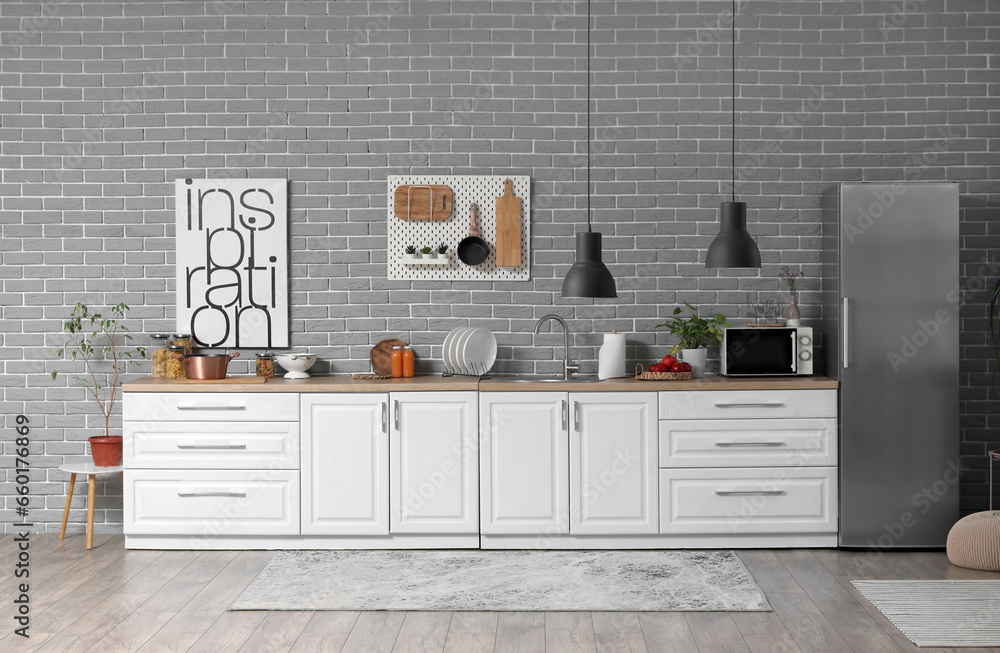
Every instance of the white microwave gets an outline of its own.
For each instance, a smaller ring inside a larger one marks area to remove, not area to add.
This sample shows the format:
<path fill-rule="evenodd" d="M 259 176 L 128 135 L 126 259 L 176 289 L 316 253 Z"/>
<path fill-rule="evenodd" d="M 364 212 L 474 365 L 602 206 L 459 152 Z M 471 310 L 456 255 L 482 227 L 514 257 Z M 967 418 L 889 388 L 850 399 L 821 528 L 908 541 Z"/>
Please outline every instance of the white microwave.
<path fill-rule="evenodd" d="M 744 327 L 725 329 L 720 353 L 721 361 L 721 373 L 726 376 L 784 376 L 813 374 L 814 343 L 812 327 L 760 327 L 748 325 Z"/>

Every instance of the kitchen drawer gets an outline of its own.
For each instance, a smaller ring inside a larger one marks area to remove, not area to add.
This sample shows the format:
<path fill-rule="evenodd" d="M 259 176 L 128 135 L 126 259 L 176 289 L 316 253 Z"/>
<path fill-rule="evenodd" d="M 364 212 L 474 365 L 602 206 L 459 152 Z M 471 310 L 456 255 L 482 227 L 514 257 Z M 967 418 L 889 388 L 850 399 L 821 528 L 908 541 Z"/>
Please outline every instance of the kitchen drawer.
<path fill-rule="evenodd" d="M 660 419 L 734 419 L 757 418 L 835 418 L 837 414 L 837 390 L 770 390 L 733 391 L 661 391 L 659 405 Z"/>
<path fill-rule="evenodd" d="M 837 422 L 834 418 L 816 419 L 695 420 L 664 420 L 659 423 L 659 467 L 754 467 L 777 466 L 828 466 L 837 464 Z"/>
<path fill-rule="evenodd" d="M 695 469 L 660 469 L 660 532 L 666 534 L 762 533 L 836 533 L 838 525 L 836 467 L 818 467 L 814 468 Z"/>
<path fill-rule="evenodd" d="M 125 421 L 124 426 L 124 440 L 123 457 L 125 466 L 129 468 L 233 469 L 299 469 L 299 424 L 295 422 L 235 422 Z"/>
<path fill-rule="evenodd" d="M 125 470 L 124 481 L 126 489 L 124 493 L 125 534 L 171 534 L 209 536 L 218 535 L 278 535 L 299 534 L 299 472 L 284 470 L 254 471 L 214 470 Z"/>
<path fill-rule="evenodd" d="M 298 421 L 299 394 L 293 393 L 193 393 L 126 393 L 124 407 L 124 419 L 131 421 L 224 421 L 228 422 L 285 421 Z"/>

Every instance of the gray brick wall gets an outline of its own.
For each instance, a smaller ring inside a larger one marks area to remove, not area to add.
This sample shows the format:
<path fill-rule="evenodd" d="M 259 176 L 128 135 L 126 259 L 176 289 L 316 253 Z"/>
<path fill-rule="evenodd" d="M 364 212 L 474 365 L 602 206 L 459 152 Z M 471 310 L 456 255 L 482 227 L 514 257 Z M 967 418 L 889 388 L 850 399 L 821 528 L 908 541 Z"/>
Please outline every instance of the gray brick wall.
<path fill-rule="evenodd" d="M 252 1 L 0 1 L 0 357 L 5 427 L 4 528 L 12 518 L 11 423 L 18 412 L 32 419 L 33 520 L 50 531 L 58 527 L 67 479 L 55 466 L 86 455 L 85 439 L 101 427 L 82 390 L 47 378 L 61 320 L 78 300 L 100 307 L 123 299 L 133 306 L 131 327 L 142 334 L 171 328 L 173 315 L 172 180 L 182 176 L 283 176 L 291 180 L 292 342 L 320 354 L 319 372 L 365 371 L 369 346 L 390 335 L 413 343 L 423 372 L 440 371 L 440 345 L 450 328 L 469 325 L 493 328 L 501 344 L 498 370 L 554 372 L 562 337 L 530 334 L 537 317 L 554 311 L 571 320 L 574 354 L 593 373 L 601 331 L 630 332 L 629 358 L 647 363 L 669 342 L 652 329 L 681 299 L 737 318 L 751 298 L 782 298 L 777 272 L 783 264 L 800 265 L 807 274 L 800 303 L 805 319 L 817 317 L 820 192 L 840 180 L 958 180 L 962 194 L 963 286 L 962 320 L 963 511 L 986 506 L 986 448 L 999 446 L 1000 406 L 991 393 L 984 285 L 994 279 L 995 220 L 1000 197 L 998 144 L 1000 5 L 996 0 L 745 2 L 740 4 L 738 195 L 749 204 L 750 229 L 759 239 L 764 261 L 761 271 L 708 271 L 702 263 L 729 180 L 729 2 L 598 0 L 594 3 L 594 217 L 621 294 L 617 300 L 560 300 L 561 279 L 573 258 L 573 235 L 585 219 L 584 1 Z M 386 281 L 385 177 L 409 174 L 528 174 L 533 179 L 533 281 L 515 283 Z M 111 478 L 99 488 L 98 530 L 121 530 L 121 483 Z"/>

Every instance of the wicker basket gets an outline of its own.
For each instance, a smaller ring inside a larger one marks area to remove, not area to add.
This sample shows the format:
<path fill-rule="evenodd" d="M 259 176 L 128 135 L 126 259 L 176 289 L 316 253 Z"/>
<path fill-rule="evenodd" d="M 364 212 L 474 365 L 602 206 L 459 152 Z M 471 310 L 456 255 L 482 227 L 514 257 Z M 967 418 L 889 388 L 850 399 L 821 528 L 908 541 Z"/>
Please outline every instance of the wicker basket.
<path fill-rule="evenodd" d="M 693 378 L 693 372 L 653 372 L 645 371 L 642 365 L 638 364 L 636 368 L 635 378 L 638 380 L 661 381 L 665 381 L 688 380 Z"/>

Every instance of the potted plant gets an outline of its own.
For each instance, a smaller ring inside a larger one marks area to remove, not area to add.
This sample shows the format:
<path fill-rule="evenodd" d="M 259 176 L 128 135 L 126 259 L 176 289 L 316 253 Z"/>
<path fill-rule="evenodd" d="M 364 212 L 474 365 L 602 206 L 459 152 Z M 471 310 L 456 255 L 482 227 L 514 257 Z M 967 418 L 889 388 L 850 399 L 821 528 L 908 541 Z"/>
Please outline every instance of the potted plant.
<path fill-rule="evenodd" d="M 429 259 L 433 257 L 433 249 L 428 246 L 424 246 L 420 251 L 423 259 Z"/>
<path fill-rule="evenodd" d="M 436 259 L 444 259 L 448 258 L 447 254 L 448 248 L 447 244 L 442 243 L 437 246 L 436 251 Z"/>
<path fill-rule="evenodd" d="M 88 307 L 78 303 L 71 312 L 69 320 L 63 324 L 63 329 L 68 335 L 68 340 L 55 352 L 56 358 L 63 358 L 66 351 L 70 351 L 73 362 L 82 358 L 87 371 L 86 379 L 75 375 L 74 380 L 87 389 L 88 397 L 97 403 L 104 418 L 104 435 L 89 438 L 94 463 L 98 466 L 115 466 L 121 464 L 122 452 L 122 437 L 110 435 L 110 419 L 114 409 L 122 375 L 126 373 L 130 365 L 138 366 L 141 359 L 146 359 L 146 347 L 128 345 L 132 339 L 128 328 L 120 324 L 129 308 L 124 302 L 110 308 L 112 317 L 106 318 L 100 313 L 91 313 Z M 55 369 L 50 375 L 53 380 L 58 376 Z"/>
<path fill-rule="evenodd" d="M 799 326 L 801 321 L 799 309 L 797 305 L 797 285 L 804 277 L 804 272 L 800 270 L 793 273 L 789 266 L 785 265 L 779 276 L 785 281 L 789 289 L 790 295 L 790 301 L 787 314 L 787 326 Z"/>
<path fill-rule="evenodd" d="M 699 317 L 696 308 L 686 301 L 682 301 L 692 314 L 688 317 L 678 317 L 682 311 L 682 307 L 675 307 L 672 317 L 668 318 L 664 324 L 658 325 L 654 328 L 665 328 L 672 334 L 678 337 L 679 342 L 671 347 L 671 353 L 675 355 L 679 350 L 683 360 L 693 366 L 694 377 L 704 377 L 708 346 L 712 345 L 717 346 L 721 343 L 723 334 L 722 328 L 731 326 L 724 315 L 717 313 L 709 319 Z"/>
<path fill-rule="evenodd" d="M 417 248 L 413 245 L 407 245 L 404 250 L 404 259 L 412 260 L 417 259 Z"/>

